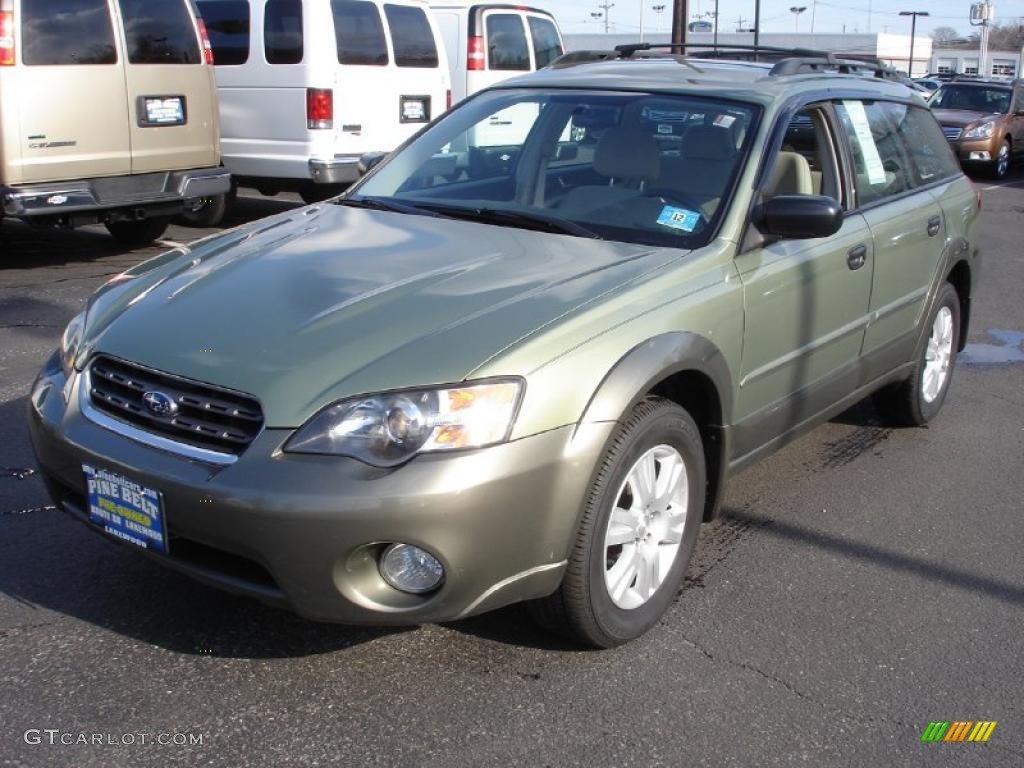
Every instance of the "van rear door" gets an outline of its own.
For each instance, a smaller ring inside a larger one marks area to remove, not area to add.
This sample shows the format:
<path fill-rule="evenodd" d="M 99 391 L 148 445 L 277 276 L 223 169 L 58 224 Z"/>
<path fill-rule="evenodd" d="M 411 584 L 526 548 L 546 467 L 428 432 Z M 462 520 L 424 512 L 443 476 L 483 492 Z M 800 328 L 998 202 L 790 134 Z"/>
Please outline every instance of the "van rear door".
<path fill-rule="evenodd" d="M 132 153 L 131 169 L 133 173 L 215 166 L 219 161 L 219 128 L 214 80 L 211 67 L 204 62 L 204 51 L 189 0 L 118 0 L 124 31 L 127 91 Z"/>
<path fill-rule="evenodd" d="M 131 167 L 129 125 L 123 57 L 115 31 L 114 16 L 108 0 L 22 0 L 15 10 L 15 44 L 22 65 L 18 69 L 17 107 L 21 154 L 21 172 L 12 175 L 23 183 L 69 180 L 130 173 Z"/>
<path fill-rule="evenodd" d="M 339 65 L 334 106 L 339 153 L 352 154 L 369 151 L 391 151 L 446 108 L 450 78 L 439 33 L 424 4 L 399 0 L 377 4 L 363 0 L 331 0 Z"/>

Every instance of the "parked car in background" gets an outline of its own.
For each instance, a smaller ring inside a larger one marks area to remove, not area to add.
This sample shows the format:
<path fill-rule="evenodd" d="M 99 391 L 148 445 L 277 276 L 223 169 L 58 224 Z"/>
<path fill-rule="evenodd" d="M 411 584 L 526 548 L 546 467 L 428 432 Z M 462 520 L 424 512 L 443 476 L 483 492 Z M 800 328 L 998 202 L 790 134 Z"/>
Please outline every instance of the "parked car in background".
<path fill-rule="evenodd" d="M 297 191 L 308 203 L 335 194 L 360 176 L 360 159 L 371 153 L 388 153 L 448 107 L 450 80 L 441 37 L 426 4 L 415 0 L 253 0 L 199 0 L 198 7 L 210 34 L 221 106 L 223 162 L 239 182 L 270 196 L 284 190 Z"/>
<path fill-rule="evenodd" d="M 928 78 L 919 78 L 913 80 L 914 85 L 924 92 L 931 93 L 935 91 L 942 83 L 942 81 Z"/>
<path fill-rule="evenodd" d="M 448 621 L 526 600 L 542 623 L 589 646 L 617 646 L 652 628 L 677 597 L 703 522 L 715 518 L 728 478 L 870 394 L 889 423 L 923 426 L 940 414 L 967 332 L 978 259 L 975 226 L 981 202 L 921 98 L 885 67 L 795 54 L 775 63 L 697 60 L 653 53 L 634 57 L 629 48 L 582 57 L 491 87 L 440 118 L 331 203 L 282 213 L 154 258 L 103 285 L 71 323 L 32 388 L 28 412 L 34 452 L 54 504 L 92 529 L 195 577 L 324 620 L 378 625 Z M 459 140 L 473 148 L 475 128 L 524 103 L 516 163 L 480 176 L 446 171 L 439 162 Z"/>
<path fill-rule="evenodd" d="M 978 79 L 957 79 L 943 84 L 929 100 L 929 104 L 960 161 L 965 167 L 986 170 L 996 178 L 1003 178 L 1009 173 L 1012 163 L 1024 153 L 1024 81 L 997 81 Z"/>
<path fill-rule="evenodd" d="M 560 32 L 553 16 L 546 11 L 521 5 L 475 3 L 463 0 L 433 0 L 431 8 L 444 38 L 452 80 L 452 99 L 454 104 L 478 91 L 510 77 L 543 68 L 563 54 L 564 48 Z"/>
<path fill-rule="evenodd" d="M 0 216 L 20 218 L 36 226 L 75 226 L 103 222 L 112 235 L 130 245 L 149 243 L 162 235 L 172 217 L 182 211 L 186 200 L 218 196 L 230 188 L 229 172 L 219 166 L 219 122 L 209 46 L 189 0 L 0 0 Z"/>

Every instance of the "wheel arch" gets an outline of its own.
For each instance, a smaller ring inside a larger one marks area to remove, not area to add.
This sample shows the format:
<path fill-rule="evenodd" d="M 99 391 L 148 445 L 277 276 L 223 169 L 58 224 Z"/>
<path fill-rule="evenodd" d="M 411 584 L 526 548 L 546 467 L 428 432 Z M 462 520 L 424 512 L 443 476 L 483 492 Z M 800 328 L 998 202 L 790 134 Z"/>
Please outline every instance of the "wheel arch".
<path fill-rule="evenodd" d="M 707 486 L 704 521 L 713 520 L 718 508 L 727 465 L 729 426 L 732 410 L 732 379 L 728 364 L 719 349 L 705 337 L 691 332 L 670 332 L 652 338 L 636 346 L 619 359 L 604 378 L 585 409 L 581 422 L 600 422 L 619 421 L 642 399 L 651 395 L 661 396 L 678 404 L 689 412 L 700 430 L 705 455 Z"/>
<path fill-rule="evenodd" d="M 952 285 L 958 294 L 960 306 L 960 329 L 958 351 L 962 351 L 967 342 L 969 327 L 971 304 L 972 274 L 970 265 L 966 259 L 962 259 L 953 264 L 946 276 L 946 281 Z"/>

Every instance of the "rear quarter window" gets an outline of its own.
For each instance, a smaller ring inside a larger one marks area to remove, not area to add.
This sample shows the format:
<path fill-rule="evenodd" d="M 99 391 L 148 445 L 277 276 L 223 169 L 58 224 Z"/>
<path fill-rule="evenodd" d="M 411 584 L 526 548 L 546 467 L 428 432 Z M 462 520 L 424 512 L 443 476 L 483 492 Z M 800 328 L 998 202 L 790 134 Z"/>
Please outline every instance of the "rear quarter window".
<path fill-rule="evenodd" d="M 506 71 L 530 71 L 529 51 L 522 18 L 516 14 L 497 14 L 491 13 L 486 18 L 487 52 L 488 69 Z"/>
<path fill-rule="evenodd" d="M 112 22 L 106 0 L 21 0 L 21 21 L 22 33 L 19 41 L 22 46 L 22 62 L 27 65 L 67 65 L 112 64 L 117 61 Z"/>
<path fill-rule="evenodd" d="M 400 67 L 433 68 L 438 67 L 438 54 L 433 34 L 425 13 L 422 9 L 408 6 L 386 4 L 384 8 L 391 34 L 396 65 Z"/>
<path fill-rule="evenodd" d="M 302 62 L 304 53 L 302 0 L 267 0 L 264 11 L 264 49 L 266 61 L 270 64 L 297 64 Z"/>
<path fill-rule="evenodd" d="M 242 65 L 248 60 L 250 43 L 250 13 L 248 0 L 200 0 L 198 7 L 205 24 L 214 54 L 215 65 Z"/>
<path fill-rule="evenodd" d="M 562 55 L 563 51 L 556 27 L 550 20 L 533 16 L 527 17 L 534 49 L 535 65 L 537 69 L 543 68 Z"/>
<path fill-rule="evenodd" d="M 341 64 L 382 66 L 388 64 L 389 58 L 382 20 L 378 8 L 374 3 L 363 0 L 332 0 L 331 5 L 334 22 L 338 60 Z"/>
<path fill-rule="evenodd" d="M 190 14 L 184 0 L 119 0 L 125 31 L 128 61 L 132 64 L 199 64 L 201 60 L 196 31 Z"/>

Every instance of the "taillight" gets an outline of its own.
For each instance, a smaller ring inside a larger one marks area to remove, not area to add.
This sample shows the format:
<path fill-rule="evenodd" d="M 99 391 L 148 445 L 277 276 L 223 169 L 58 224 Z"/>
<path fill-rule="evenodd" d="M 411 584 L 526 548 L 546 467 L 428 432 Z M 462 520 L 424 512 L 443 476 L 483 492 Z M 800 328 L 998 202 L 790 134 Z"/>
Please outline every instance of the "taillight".
<path fill-rule="evenodd" d="M 452 105 L 452 92 L 449 88 L 446 92 L 446 110 L 450 110 Z"/>
<path fill-rule="evenodd" d="M 199 18 L 197 22 L 202 48 L 204 61 L 207 65 L 214 65 L 214 54 L 207 31 L 205 23 L 203 19 Z"/>
<path fill-rule="evenodd" d="M 312 129 L 328 129 L 333 128 L 333 89 L 307 88 L 307 128 Z"/>
<path fill-rule="evenodd" d="M 12 66 L 16 63 L 14 17 L 10 2 L 0 1 L 0 66 Z"/>
<path fill-rule="evenodd" d="M 473 71 L 480 71 L 485 69 L 484 40 L 482 36 L 470 36 L 468 40 L 467 69 Z"/>

